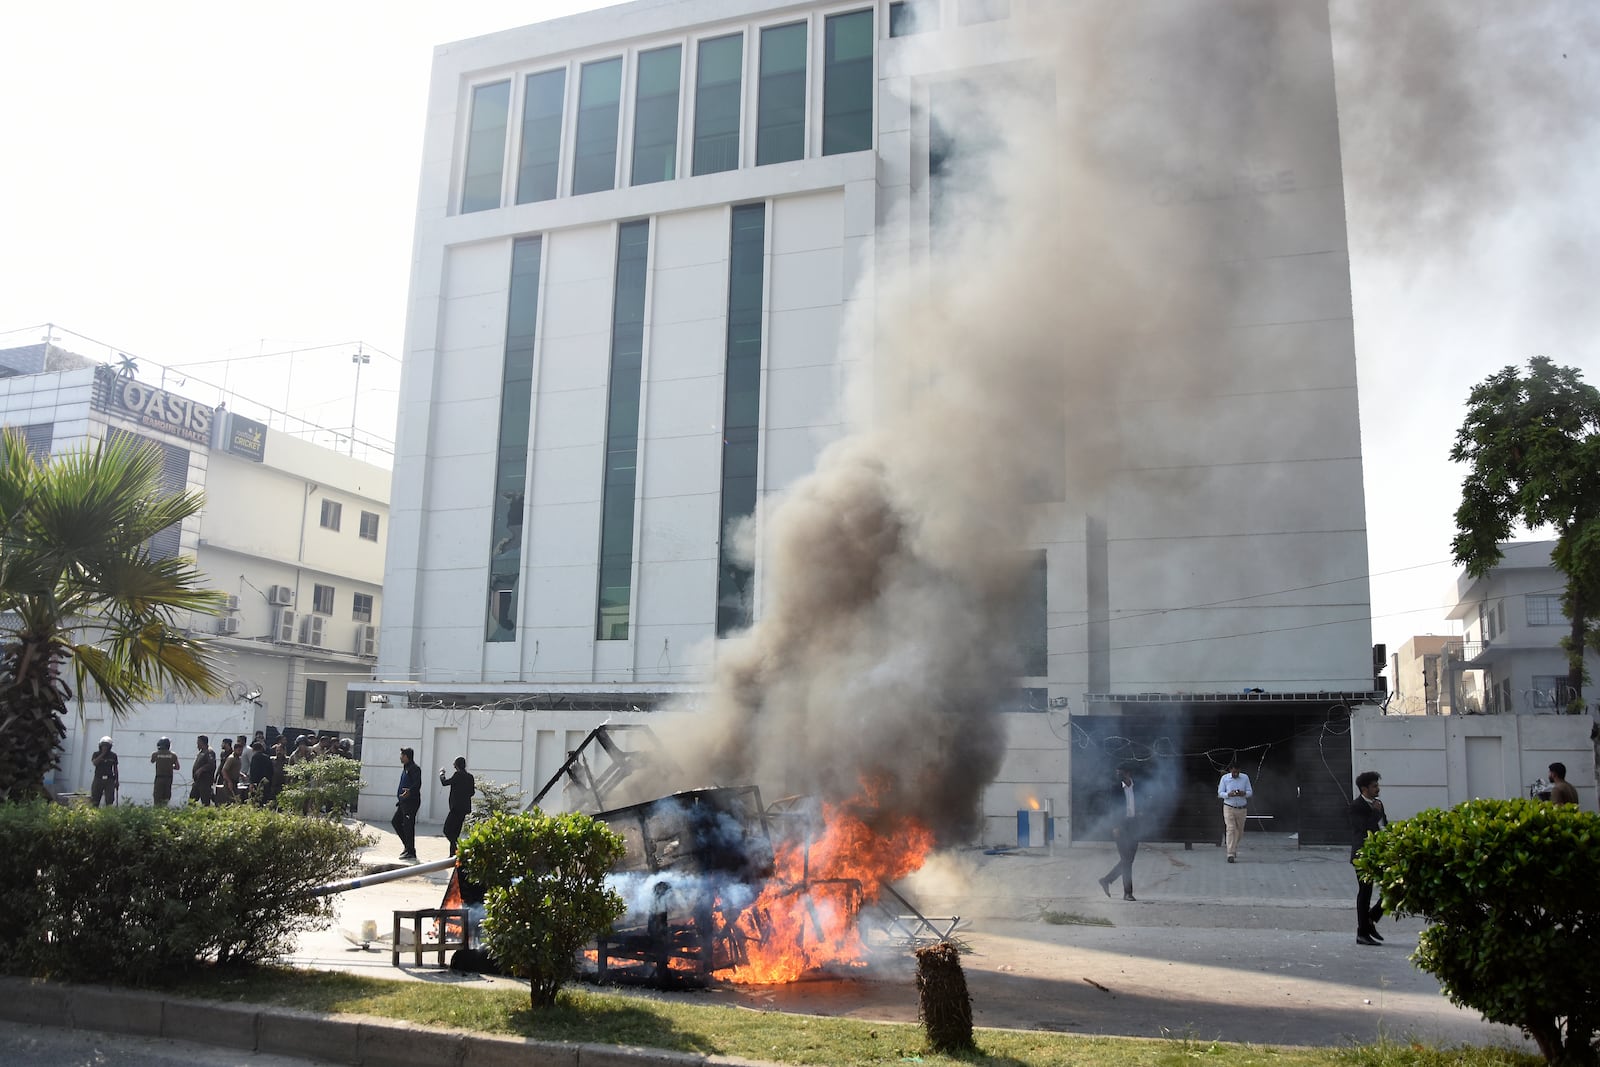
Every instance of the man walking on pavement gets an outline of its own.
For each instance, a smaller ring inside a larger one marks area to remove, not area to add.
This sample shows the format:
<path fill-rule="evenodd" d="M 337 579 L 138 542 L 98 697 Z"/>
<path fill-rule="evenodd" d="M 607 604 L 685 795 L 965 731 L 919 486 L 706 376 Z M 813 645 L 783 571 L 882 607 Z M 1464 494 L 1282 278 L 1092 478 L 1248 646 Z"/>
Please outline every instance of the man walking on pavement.
<path fill-rule="evenodd" d="M 1233 760 L 1228 764 L 1227 773 L 1221 778 L 1217 791 L 1223 805 L 1227 862 L 1235 863 L 1240 842 L 1246 826 L 1246 816 L 1249 799 L 1253 796 L 1253 789 L 1248 775 L 1239 771 L 1237 760 Z"/>
<path fill-rule="evenodd" d="M 410 748 L 401 748 L 400 753 L 402 770 L 397 791 L 397 805 L 392 825 L 401 842 L 403 850 L 399 859 L 417 860 L 414 841 L 416 818 L 420 805 L 420 795 L 421 779 L 420 770 L 414 761 L 414 751 Z"/>
<path fill-rule="evenodd" d="M 1126 767 L 1118 767 L 1117 772 L 1123 803 L 1123 817 L 1111 830 L 1119 858 L 1118 862 L 1105 876 L 1098 880 L 1101 890 L 1109 897 L 1111 884 L 1120 873 L 1123 886 L 1123 900 L 1135 901 L 1131 871 L 1139 843 L 1136 804 L 1131 774 Z"/>
<path fill-rule="evenodd" d="M 1386 825 L 1387 820 L 1380 797 L 1380 775 L 1375 771 L 1365 771 L 1354 779 L 1359 793 L 1351 802 L 1347 812 L 1352 834 L 1351 859 L 1352 864 L 1366 837 Z M 1358 873 L 1358 891 L 1356 903 L 1357 930 L 1356 943 L 1364 945 L 1379 945 L 1384 939 L 1375 926 L 1383 911 L 1381 901 L 1375 909 L 1371 905 L 1373 884 L 1360 878 Z"/>
<path fill-rule="evenodd" d="M 454 856 L 457 852 L 457 843 L 465 817 L 470 813 L 475 789 L 475 777 L 467 771 L 465 757 L 457 757 L 454 761 L 454 773 L 447 779 L 443 767 L 439 771 L 440 784 L 449 788 L 449 811 L 443 827 L 443 834 L 449 842 L 449 855 Z"/>

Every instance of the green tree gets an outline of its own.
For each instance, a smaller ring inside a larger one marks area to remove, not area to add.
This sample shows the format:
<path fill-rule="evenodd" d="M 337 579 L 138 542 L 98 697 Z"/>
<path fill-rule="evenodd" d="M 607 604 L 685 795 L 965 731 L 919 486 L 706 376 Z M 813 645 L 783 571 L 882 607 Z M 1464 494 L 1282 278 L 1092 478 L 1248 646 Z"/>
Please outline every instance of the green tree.
<path fill-rule="evenodd" d="M 281 812 L 314 815 L 325 814 L 335 819 L 356 810 L 361 786 L 361 765 L 357 760 L 331 754 L 317 756 L 286 767 L 284 785 L 275 802 Z"/>
<path fill-rule="evenodd" d="M 160 453 L 125 437 L 42 460 L 31 457 L 19 432 L 0 432 L 0 614 L 10 616 L 0 630 L 0 800 L 26 799 L 43 793 L 43 777 L 58 759 L 69 700 L 98 696 L 118 716 L 171 688 L 195 696 L 220 692 L 223 684 L 208 646 L 179 629 L 179 615 L 218 610 L 221 594 L 201 588 L 201 576 L 191 559 L 152 559 L 146 544 L 155 533 L 200 511 L 200 494 L 163 492 Z"/>
<path fill-rule="evenodd" d="M 551 816 L 536 809 L 527 813 L 491 815 L 463 834 L 459 842 L 458 860 L 464 877 L 486 887 L 483 929 L 487 952 L 514 973 L 530 980 L 531 1005 L 536 1009 L 553 1005 L 562 984 L 575 975 L 577 951 L 611 926 L 626 908 L 620 894 L 605 885 L 605 875 L 625 852 L 623 839 L 603 823 L 577 812 Z"/>
<path fill-rule="evenodd" d="M 1568 655 L 1569 712 L 1583 711 L 1584 648 L 1600 651 L 1600 455 L 1600 389 L 1585 383 L 1579 372 L 1540 356 L 1530 360 L 1526 373 L 1511 365 L 1475 386 L 1469 396 L 1467 413 L 1450 454 L 1452 460 L 1469 464 L 1456 516 L 1457 533 L 1452 543 L 1455 558 L 1474 579 L 1488 573 L 1502 558 L 1502 547 L 1517 522 L 1531 531 L 1549 527 L 1557 534 L 1551 562 L 1567 578 L 1563 604 L 1571 629 L 1561 644 Z"/>
<path fill-rule="evenodd" d="M 1430 924 L 1421 934 L 1414 962 L 1438 979 L 1442 990 L 1454 1003 L 1480 1011 L 1490 1021 L 1518 1027 L 1534 1039 L 1549 1062 L 1590 1066 L 1600 1061 L 1595 1039 L 1600 1020 L 1600 907 L 1593 890 L 1600 881 L 1600 815 L 1526 798 L 1472 800 L 1449 810 L 1428 810 L 1370 836 L 1355 859 L 1356 871 L 1379 886 L 1385 903 L 1395 914 L 1424 916 Z"/>

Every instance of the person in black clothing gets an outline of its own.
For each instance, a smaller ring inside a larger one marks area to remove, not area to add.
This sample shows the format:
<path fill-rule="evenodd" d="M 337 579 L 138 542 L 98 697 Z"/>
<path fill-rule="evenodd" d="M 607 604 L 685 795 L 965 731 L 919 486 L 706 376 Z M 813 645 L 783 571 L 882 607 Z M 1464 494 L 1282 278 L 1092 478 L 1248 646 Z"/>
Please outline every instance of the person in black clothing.
<path fill-rule="evenodd" d="M 1380 774 L 1367 770 L 1356 777 L 1358 794 L 1350 803 L 1347 813 L 1351 830 L 1351 863 L 1368 836 L 1386 825 L 1387 819 L 1380 798 Z M 1376 908 L 1372 907 L 1373 884 L 1360 878 L 1358 873 L 1358 890 L 1356 902 L 1357 934 L 1356 943 L 1364 945 L 1379 945 L 1384 939 L 1375 926 L 1383 911 L 1381 901 Z"/>
<path fill-rule="evenodd" d="M 421 779 L 420 770 L 414 762 L 414 751 L 410 748 L 401 748 L 400 753 L 402 770 L 398 787 L 396 811 L 391 824 L 400 839 L 403 850 L 399 859 L 417 859 L 414 838 L 417 812 L 420 808 L 420 795 Z"/>
<path fill-rule="evenodd" d="M 1122 817 L 1111 830 L 1117 849 L 1119 861 L 1106 875 L 1097 881 L 1104 894 L 1110 897 L 1110 885 L 1120 874 L 1123 886 L 1123 900 L 1135 901 L 1131 873 L 1139 842 L 1136 805 L 1131 774 L 1126 767 L 1117 769 L 1121 795 Z"/>
<path fill-rule="evenodd" d="M 439 773 L 440 785 L 449 787 L 449 811 L 443 827 L 443 834 L 449 842 L 449 855 L 454 856 L 457 851 L 457 843 L 464 820 L 471 810 L 472 798 L 475 793 L 475 777 L 466 770 L 466 760 L 458 756 L 454 761 L 454 772 L 447 780 L 445 769 L 441 768 Z"/>
<path fill-rule="evenodd" d="M 271 758 L 267 753 L 264 741 L 256 740 L 251 744 L 248 768 L 248 795 L 252 802 L 259 806 L 265 803 L 273 772 Z"/>
<path fill-rule="evenodd" d="M 97 750 L 91 757 L 94 770 L 91 789 L 91 798 L 93 806 L 115 806 L 120 782 L 118 766 L 118 756 L 113 750 L 112 738 L 107 736 L 101 738 Z"/>

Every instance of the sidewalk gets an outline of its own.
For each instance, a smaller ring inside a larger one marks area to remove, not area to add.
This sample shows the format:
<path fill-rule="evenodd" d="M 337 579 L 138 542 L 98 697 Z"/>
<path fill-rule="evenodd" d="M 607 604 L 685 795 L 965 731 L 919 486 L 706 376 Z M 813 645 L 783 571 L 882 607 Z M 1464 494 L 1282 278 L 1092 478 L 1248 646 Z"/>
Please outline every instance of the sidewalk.
<path fill-rule="evenodd" d="M 1449 1004 L 1433 979 L 1409 963 L 1422 922 L 1383 920 L 1384 947 L 1354 944 L 1354 878 L 1345 848 L 1299 847 L 1291 836 L 1251 833 L 1231 866 L 1219 847 L 1154 844 L 1141 846 L 1134 869 L 1137 903 L 1106 897 L 1095 882 L 1116 860 L 1107 844 L 989 854 L 979 849 L 942 855 L 902 887 L 925 916 L 962 916 L 958 936 L 970 947 L 963 960 L 978 1026 L 1148 1037 L 1179 1036 L 1249 1043 L 1335 1045 L 1387 1038 L 1529 1047 L 1516 1032 Z M 513 979 L 456 974 L 433 966 L 392 968 L 387 943 L 364 951 L 341 934 L 370 918 L 387 934 L 393 910 L 438 906 L 448 878 L 441 872 L 340 894 L 335 929 L 305 935 L 287 962 L 298 966 L 355 972 L 386 978 L 485 987 L 520 985 Z M 799 1013 L 914 1023 L 918 1012 L 910 953 L 896 949 L 862 976 L 808 980 L 781 987 L 720 985 L 698 993 L 638 992 L 645 996 Z M 387 825 L 367 825 L 376 842 L 367 852 L 368 863 L 395 864 L 401 847 Z M 446 857 L 449 850 L 436 825 L 418 825 L 417 848 L 421 861 Z"/>

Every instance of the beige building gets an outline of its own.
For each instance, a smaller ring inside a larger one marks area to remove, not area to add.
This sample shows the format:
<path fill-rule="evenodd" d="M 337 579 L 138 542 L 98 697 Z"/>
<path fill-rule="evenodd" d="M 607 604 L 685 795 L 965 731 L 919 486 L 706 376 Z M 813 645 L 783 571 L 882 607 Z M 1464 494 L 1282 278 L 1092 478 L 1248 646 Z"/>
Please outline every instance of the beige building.
<path fill-rule="evenodd" d="M 183 759 L 193 749 L 193 733 L 210 732 L 213 739 L 249 727 L 332 731 L 360 739 L 363 703 L 350 684 L 371 679 L 378 648 L 390 478 L 388 469 L 319 445 L 255 419 L 142 380 L 137 370 L 94 363 L 48 342 L 0 350 L 0 424 L 22 430 L 34 455 L 49 455 L 125 434 L 161 450 L 166 489 L 204 492 L 206 505 L 199 514 L 151 540 L 152 554 L 193 556 L 211 586 L 228 595 L 224 614 L 191 616 L 190 631 L 212 637 L 220 651 L 229 690 L 220 701 L 174 704 L 179 694 L 165 694 L 168 703 L 114 722 L 92 701 L 82 716 L 72 716 L 57 788 L 71 790 L 87 784 L 87 748 L 108 734 L 125 754 L 143 758 L 159 735 L 169 734 Z M 236 410 L 247 403 L 230 396 Z"/>
<path fill-rule="evenodd" d="M 1463 642 L 1460 636 L 1419 635 L 1407 640 L 1398 651 L 1389 656 L 1390 698 L 1387 710 L 1392 714 L 1430 715 L 1451 714 L 1456 710 L 1452 705 L 1450 687 L 1446 678 L 1446 668 L 1459 661 Z"/>

